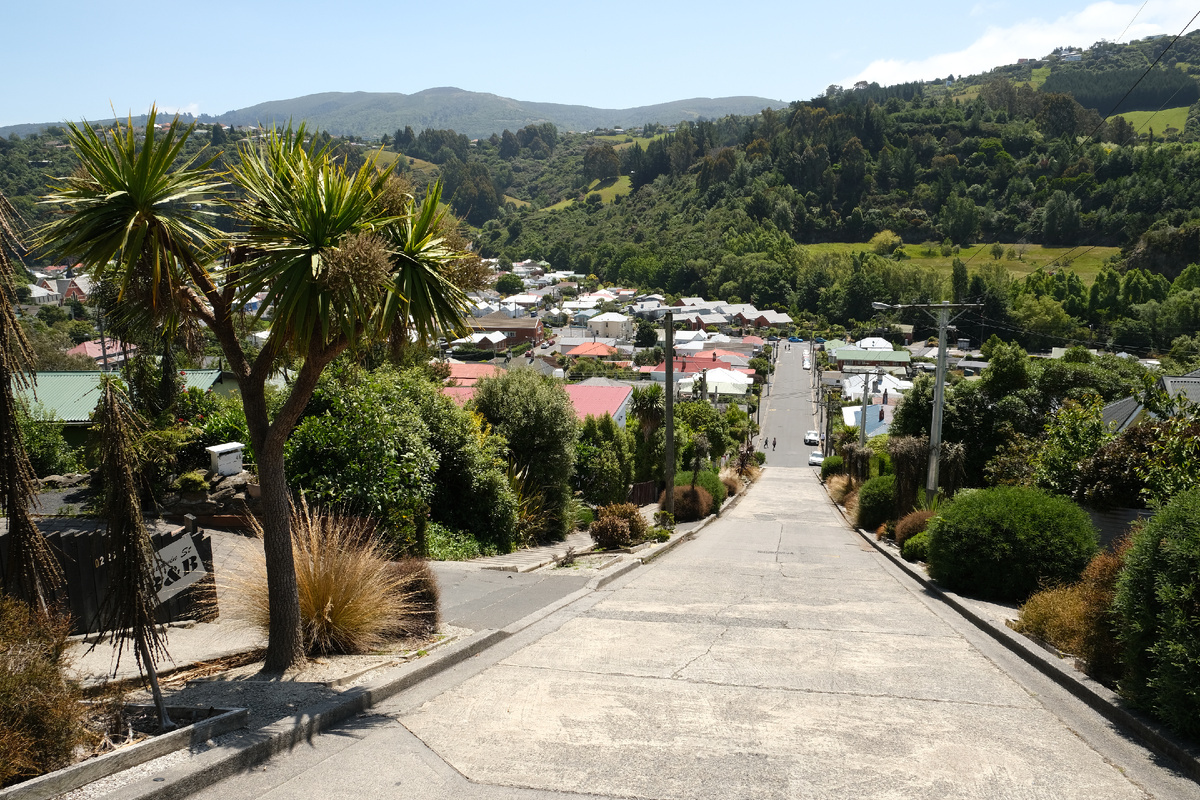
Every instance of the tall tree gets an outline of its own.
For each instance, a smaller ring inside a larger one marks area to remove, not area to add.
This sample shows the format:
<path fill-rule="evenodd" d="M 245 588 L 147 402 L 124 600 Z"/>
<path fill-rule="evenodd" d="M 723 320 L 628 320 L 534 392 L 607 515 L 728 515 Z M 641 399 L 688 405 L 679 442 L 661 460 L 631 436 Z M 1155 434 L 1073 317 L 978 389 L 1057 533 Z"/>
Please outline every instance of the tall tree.
<path fill-rule="evenodd" d="M 306 129 L 272 131 L 242 149 L 240 161 L 227 175 L 242 192 L 233 209 L 244 231 L 229 238 L 207 224 L 221 181 L 200 162 L 179 157 L 193 126 L 183 127 L 177 117 L 163 133 L 155 129 L 156 109 L 151 108 L 142 140 L 129 123 L 101 133 L 87 124 L 70 127 L 69 139 L 80 160 L 80 169 L 46 199 L 66 212 L 41 231 L 40 242 L 52 252 L 76 254 L 98 277 L 115 281 L 129 310 L 167 320 L 194 318 L 212 329 L 239 387 L 260 472 L 270 617 L 266 671 L 279 672 L 303 660 L 298 595 L 290 534 L 289 492 L 284 472 L 283 447 L 326 366 L 343 351 L 377 337 L 414 335 L 423 338 L 465 329 L 465 297 L 444 276 L 442 267 L 456 256 L 437 234 L 439 190 L 431 191 L 420 206 L 371 161 L 350 173 L 315 143 L 306 145 Z M 273 313 L 270 335 L 260 352 L 247 352 L 235 324 L 245 301 L 261 292 Z M 285 354 L 303 359 L 285 400 L 272 417 L 268 414 L 265 384 Z"/>

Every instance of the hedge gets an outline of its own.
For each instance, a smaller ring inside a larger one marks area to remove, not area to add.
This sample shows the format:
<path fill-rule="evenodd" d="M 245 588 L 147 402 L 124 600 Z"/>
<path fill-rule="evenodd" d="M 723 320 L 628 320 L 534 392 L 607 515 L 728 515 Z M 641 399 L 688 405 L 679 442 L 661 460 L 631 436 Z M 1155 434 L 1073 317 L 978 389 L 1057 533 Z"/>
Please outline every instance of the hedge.
<path fill-rule="evenodd" d="M 1075 582 L 1098 549 L 1096 530 L 1085 512 L 1068 499 L 1036 489 L 1006 486 L 963 492 L 928 523 L 930 575 L 950 590 L 977 597 L 1006 601 L 1023 601 L 1042 586 Z"/>

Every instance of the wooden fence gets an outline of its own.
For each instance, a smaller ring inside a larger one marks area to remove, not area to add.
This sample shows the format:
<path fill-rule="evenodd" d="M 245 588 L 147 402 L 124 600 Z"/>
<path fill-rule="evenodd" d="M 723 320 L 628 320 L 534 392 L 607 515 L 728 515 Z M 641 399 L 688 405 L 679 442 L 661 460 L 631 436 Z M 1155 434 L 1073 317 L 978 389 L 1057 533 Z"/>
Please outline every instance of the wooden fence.
<path fill-rule="evenodd" d="M 73 635 L 100 631 L 110 582 L 110 564 L 112 557 L 104 526 L 43 531 L 47 543 L 58 561 L 64 577 L 63 585 L 52 599 L 71 614 Z M 216 617 L 218 612 L 213 572 L 212 545 L 210 537 L 201 530 L 191 534 L 206 577 L 159 603 L 155 620 L 161 623 Z M 152 534 L 153 548 L 158 552 L 189 535 L 184 528 Z M 9 550 L 9 537 L 6 530 L 0 533 L 0 574 L 7 574 Z"/>

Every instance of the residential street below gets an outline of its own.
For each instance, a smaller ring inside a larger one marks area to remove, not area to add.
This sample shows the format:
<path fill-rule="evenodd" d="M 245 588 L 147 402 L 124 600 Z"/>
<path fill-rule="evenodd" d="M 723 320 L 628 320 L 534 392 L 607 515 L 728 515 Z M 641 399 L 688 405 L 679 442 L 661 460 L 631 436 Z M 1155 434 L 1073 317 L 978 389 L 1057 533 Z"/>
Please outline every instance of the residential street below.
<path fill-rule="evenodd" d="M 1132 798 L 1200 798 L 1200 787 L 979 630 L 895 567 L 847 525 L 820 485 L 802 438 L 813 425 L 808 372 L 801 369 L 802 343 L 781 355 L 767 402 L 763 435 L 778 440 L 762 477 L 735 506 L 682 546 L 537 622 L 519 633 L 355 718 L 196 795 L 203 798 L 551 798 L 574 797 L 713 798 L 1029 798 L 1033 800 Z"/>

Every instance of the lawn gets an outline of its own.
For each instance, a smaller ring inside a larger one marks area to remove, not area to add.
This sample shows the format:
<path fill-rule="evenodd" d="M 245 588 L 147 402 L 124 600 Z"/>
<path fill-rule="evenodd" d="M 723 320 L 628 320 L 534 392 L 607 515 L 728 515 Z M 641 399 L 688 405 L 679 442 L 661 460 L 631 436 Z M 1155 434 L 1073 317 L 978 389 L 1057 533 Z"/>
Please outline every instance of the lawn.
<path fill-rule="evenodd" d="M 610 143 L 617 151 L 633 146 L 634 143 L 640 143 L 643 149 L 652 141 L 663 138 L 668 134 L 661 133 L 651 137 L 633 137 L 627 134 L 615 135 L 602 135 L 593 137 L 596 141 Z"/>
<path fill-rule="evenodd" d="M 1050 66 L 1031 69 L 1031 79 L 1030 83 L 1034 89 L 1038 89 L 1048 78 L 1051 71 Z"/>
<path fill-rule="evenodd" d="M 1143 111 L 1123 112 L 1117 116 L 1122 117 L 1140 133 L 1145 133 L 1150 127 L 1160 134 L 1169 126 L 1183 131 L 1187 119 L 1188 105 L 1174 108 L 1166 109 L 1157 112 Z"/>
<path fill-rule="evenodd" d="M 603 203 L 612 203 L 616 197 L 628 195 L 632 189 L 630 176 L 619 176 L 618 178 L 593 181 L 585 192 L 585 196 L 594 193 L 598 193 Z M 575 199 L 568 198 L 542 209 L 548 211 L 554 211 L 564 209 L 576 203 Z"/>
<path fill-rule="evenodd" d="M 527 201 L 505 194 L 502 202 L 506 204 L 510 203 L 514 205 L 518 208 L 523 208 L 532 205 Z"/>
<path fill-rule="evenodd" d="M 1056 269 L 1064 266 L 1063 258 L 1069 259 L 1064 263 L 1076 272 L 1085 285 L 1091 284 L 1107 259 L 1120 251 L 1115 247 L 1047 247 L 1040 245 L 1027 245 L 1022 260 L 1000 260 L 1014 277 L 1021 278 L 1033 272 L 1038 268 Z M 907 263 L 935 268 L 940 273 L 947 276 L 951 274 L 954 256 L 926 256 L 920 245 L 905 245 L 905 251 L 911 257 Z M 963 248 L 958 256 L 967 264 L 969 270 L 991 261 L 990 244 L 980 244 L 972 247 Z M 805 246 L 810 253 L 850 253 L 868 250 L 866 243 L 819 243 Z M 1006 250 L 1012 245 L 1002 243 Z"/>
<path fill-rule="evenodd" d="M 437 165 L 420 159 L 410 158 L 411 169 L 416 172 L 427 173 L 435 172 L 439 169 Z M 391 165 L 397 158 L 398 154 L 393 151 L 378 151 L 378 162 L 380 166 L 385 167 Z"/>
<path fill-rule="evenodd" d="M 622 175 L 614 179 L 607 179 L 603 181 L 594 181 L 588 188 L 586 194 L 598 193 L 603 203 L 611 203 L 618 196 L 628 195 L 632 190 L 630 177 Z"/>

